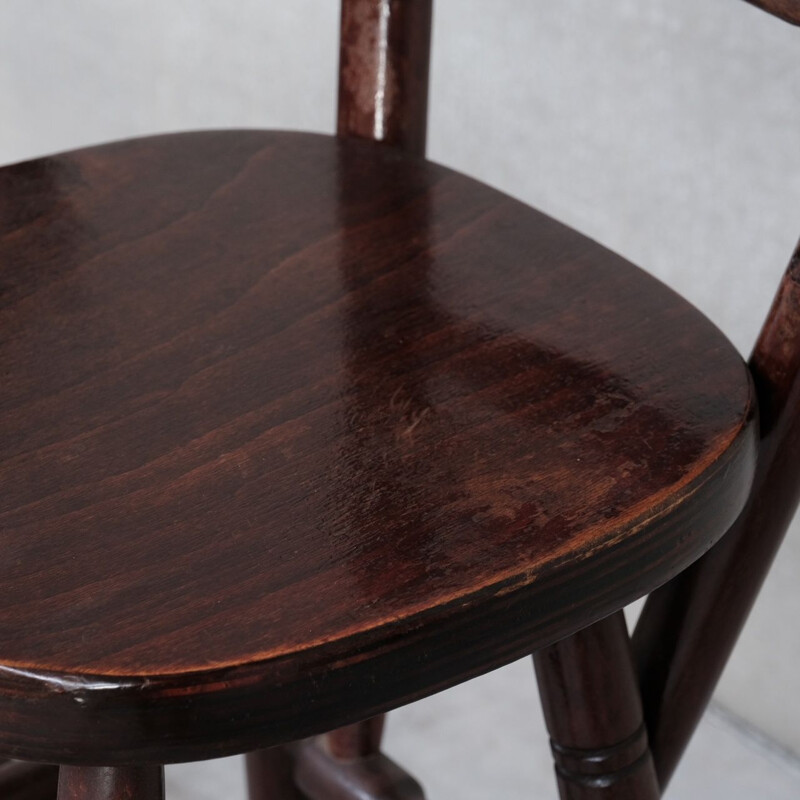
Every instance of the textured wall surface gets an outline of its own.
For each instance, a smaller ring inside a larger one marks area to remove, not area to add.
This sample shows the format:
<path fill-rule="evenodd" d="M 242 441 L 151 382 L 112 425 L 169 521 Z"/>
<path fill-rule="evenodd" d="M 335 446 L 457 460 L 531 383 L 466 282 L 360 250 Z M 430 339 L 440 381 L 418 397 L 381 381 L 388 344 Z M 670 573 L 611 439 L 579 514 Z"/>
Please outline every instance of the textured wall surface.
<path fill-rule="evenodd" d="M 702 308 L 746 354 L 800 230 L 800 31 L 735 0 L 438 0 L 435 15 L 430 157 L 478 177 L 580 229 L 656 274 Z M 7 0 L 0 4 L 0 163 L 111 139 L 184 128 L 250 126 L 333 131 L 338 3 L 334 0 L 114 0 Z M 725 705 L 800 754 L 800 672 L 795 668 L 800 652 L 800 525 L 790 534 L 718 694 Z"/>

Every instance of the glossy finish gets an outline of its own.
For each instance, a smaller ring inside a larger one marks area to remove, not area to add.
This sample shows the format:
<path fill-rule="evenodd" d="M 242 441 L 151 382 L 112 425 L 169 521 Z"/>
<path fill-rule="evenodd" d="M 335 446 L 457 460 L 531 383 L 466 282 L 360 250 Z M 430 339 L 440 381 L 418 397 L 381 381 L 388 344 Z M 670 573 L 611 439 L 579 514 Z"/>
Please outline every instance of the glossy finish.
<path fill-rule="evenodd" d="M 386 147 L 305 134 L 226 132 L 160 137 L 101 147 L 0 169 L 0 325 L 0 523 L 4 558 L 0 563 L 0 747 L 9 754 L 62 763 L 192 760 L 299 738 L 365 718 L 519 657 L 587 625 L 672 577 L 711 546 L 737 515 L 752 474 L 755 435 L 748 373 L 734 349 L 704 317 L 662 284 L 570 229 L 475 181 Z"/>
<path fill-rule="evenodd" d="M 546 723 L 550 736 L 561 800 L 659 800 L 660 791 L 649 747 L 624 614 L 619 612 L 566 639 L 536 653 L 534 661 Z"/>
<path fill-rule="evenodd" d="M 422 156 L 425 152 L 432 13 L 432 0 L 343 0 L 341 21 L 338 114 L 338 134 L 376 140 Z"/>
<path fill-rule="evenodd" d="M 795 25 L 800 25 L 800 0 L 746 0 L 751 4 L 763 9 L 776 16 Z"/>
<path fill-rule="evenodd" d="M 58 788 L 58 800 L 164 800 L 164 767 L 147 765 L 134 767 L 61 767 Z"/>
<path fill-rule="evenodd" d="M 746 509 L 723 540 L 708 555 L 648 599 L 634 636 L 646 713 L 660 780 L 665 787 L 711 696 L 800 500 L 800 277 L 800 246 L 790 264 L 750 360 L 759 403 L 761 438 L 757 474 Z"/>

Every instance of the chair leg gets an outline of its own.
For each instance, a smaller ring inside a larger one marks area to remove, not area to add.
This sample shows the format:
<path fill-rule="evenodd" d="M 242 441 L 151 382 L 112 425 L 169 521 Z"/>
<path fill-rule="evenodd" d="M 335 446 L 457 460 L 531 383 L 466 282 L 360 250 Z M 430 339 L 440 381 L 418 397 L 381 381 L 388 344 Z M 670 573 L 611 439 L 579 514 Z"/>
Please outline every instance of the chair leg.
<path fill-rule="evenodd" d="M 295 779 L 308 800 L 425 800 L 421 785 L 411 775 L 381 752 L 380 748 L 386 715 L 380 715 L 371 719 L 344 727 L 325 735 L 299 742 L 292 746 L 295 759 Z"/>
<path fill-rule="evenodd" d="M 339 759 L 350 759 L 369 756 L 379 752 L 385 723 L 385 713 L 365 721 L 349 725 L 329 733 L 325 736 L 327 747 L 331 754 Z"/>
<path fill-rule="evenodd" d="M 380 752 L 385 715 L 380 715 L 368 720 L 349 725 L 324 735 L 289 745 L 251 753 L 246 758 L 249 800 L 323 800 L 356 799 L 386 800 L 393 798 L 412 800 L 424 797 L 419 784 L 407 773 Z"/>
<path fill-rule="evenodd" d="M 160 765 L 145 765 L 141 766 L 105 767 L 63 766 L 59 770 L 58 800 L 164 800 L 164 768 Z"/>
<path fill-rule="evenodd" d="M 660 794 L 643 718 L 642 705 L 634 670 L 626 624 L 621 611 L 562 641 L 537 652 L 534 661 L 545 718 L 550 736 L 561 800 L 657 800 Z"/>
<path fill-rule="evenodd" d="M 55 800 L 57 791 L 58 777 L 58 770 L 57 766 L 10 760 L 0 763 L 0 797 L 4 800 Z"/>
<path fill-rule="evenodd" d="M 328 737 L 319 737 L 315 739 L 308 739 L 294 745 L 297 760 L 295 774 L 298 785 L 309 800 L 424 800 L 424 793 L 419 783 L 401 767 L 382 753 L 376 752 L 352 758 L 339 758 L 331 752 Z"/>
<path fill-rule="evenodd" d="M 247 753 L 246 764 L 248 795 L 249 800 L 307 800 L 296 785 L 294 777 L 296 759 L 293 750 L 290 746 L 278 746 L 273 748 Z"/>

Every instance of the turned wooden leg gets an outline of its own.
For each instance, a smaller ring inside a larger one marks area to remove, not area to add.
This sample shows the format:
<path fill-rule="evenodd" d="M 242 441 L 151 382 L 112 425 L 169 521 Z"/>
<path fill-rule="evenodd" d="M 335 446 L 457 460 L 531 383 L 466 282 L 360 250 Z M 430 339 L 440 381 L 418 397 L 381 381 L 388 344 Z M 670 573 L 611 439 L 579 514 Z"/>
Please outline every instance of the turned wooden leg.
<path fill-rule="evenodd" d="M 325 738 L 329 752 L 338 759 L 352 759 L 372 755 L 379 752 L 385 723 L 385 715 L 382 714 L 365 721 L 349 725 L 327 734 Z"/>
<path fill-rule="evenodd" d="M 424 794 L 419 783 L 401 767 L 382 753 L 376 752 L 363 757 L 339 759 L 330 752 L 324 737 L 302 741 L 296 747 L 296 781 L 309 800 L 424 800 Z"/>
<path fill-rule="evenodd" d="M 537 652 L 534 661 L 546 723 L 550 734 L 561 800 L 657 800 L 660 795 L 643 719 L 642 704 L 635 676 L 627 629 L 622 611 L 560 642 Z"/>
<path fill-rule="evenodd" d="M 307 800 L 424 800 L 424 794 L 418 782 L 409 774 L 380 751 L 385 715 L 380 716 L 339 729 L 326 735 L 303 741 L 292 746 L 295 758 L 295 779 Z"/>
<path fill-rule="evenodd" d="M 247 754 L 248 791 L 250 800 L 423 800 L 424 796 L 418 782 L 400 767 L 380 752 L 385 715 L 380 715 L 371 719 L 343 727 L 328 734 L 288 745 Z"/>
<path fill-rule="evenodd" d="M 58 800 L 164 800 L 164 768 L 160 765 L 146 765 L 142 766 L 104 767 L 62 766 L 59 771 Z"/>
<path fill-rule="evenodd" d="M 249 753 L 246 758 L 247 783 L 249 800 L 307 800 L 296 785 L 294 777 L 295 759 L 293 748 L 286 746 L 279 746 L 268 749 Z"/>

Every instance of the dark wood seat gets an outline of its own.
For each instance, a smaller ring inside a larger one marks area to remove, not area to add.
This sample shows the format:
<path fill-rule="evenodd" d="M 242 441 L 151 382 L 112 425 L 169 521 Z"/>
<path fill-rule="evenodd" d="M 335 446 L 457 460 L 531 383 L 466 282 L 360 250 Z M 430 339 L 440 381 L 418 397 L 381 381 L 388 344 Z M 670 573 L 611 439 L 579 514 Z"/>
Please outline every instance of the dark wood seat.
<path fill-rule="evenodd" d="M 711 694 L 800 499 L 800 247 L 794 255 L 747 365 L 707 319 L 659 282 L 590 240 L 484 185 L 424 160 L 432 0 L 342 0 L 337 137 L 250 131 L 182 134 L 103 146 L 0 168 L 0 754 L 46 763 L 0 762 L 0 792 L 5 800 L 53 800 L 92 800 L 163 800 L 163 763 L 247 751 L 249 800 L 423 800 L 421 785 L 379 750 L 385 710 L 532 653 L 562 800 L 659 800 Z M 750 0 L 771 13 L 800 25 L 800 0 Z M 650 592 L 632 637 L 620 608 Z"/>
<path fill-rule="evenodd" d="M 121 763 L 205 758 L 323 732 L 439 689 L 561 639 L 664 583 L 709 548 L 738 516 L 753 474 L 756 439 L 751 381 L 741 356 L 705 317 L 664 285 L 594 242 L 489 187 L 418 157 L 372 143 L 307 134 L 250 132 L 197 133 L 132 140 L 0 169 L 0 375 L 0 642 L 0 745 L 5 753 L 44 761 Z"/>

